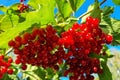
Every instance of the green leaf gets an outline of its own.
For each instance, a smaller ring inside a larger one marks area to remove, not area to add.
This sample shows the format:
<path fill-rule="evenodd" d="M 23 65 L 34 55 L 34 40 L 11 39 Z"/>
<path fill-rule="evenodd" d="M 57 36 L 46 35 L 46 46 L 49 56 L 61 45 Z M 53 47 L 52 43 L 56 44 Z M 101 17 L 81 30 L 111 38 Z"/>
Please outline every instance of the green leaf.
<path fill-rule="evenodd" d="M 2 27 L 3 29 L 3 27 L 8 28 L 4 30 L 6 31 L 0 34 L 0 43 L 1 41 L 0 46 L 0 48 L 8 48 L 8 41 L 11 41 L 9 40 L 16 38 L 14 37 L 18 35 L 22 32 L 25 31 L 31 27 L 32 27 L 31 25 L 35 24 L 35 23 L 43 25 L 50 23 L 54 23 L 55 19 L 54 18 L 54 5 L 55 7 L 54 3 L 56 2 L 52 1 L 48 0 L 49 1 L 41 0 L 35 0 L 40 2 L 38 4 L 42 5 L 41 6 L 40 10 L 33 11 L 26 14 L 26 20 L 24 22 L 20 23 L 18 23 L 17 19 L 18 20 L 19 19 L 17 15 L 13 15 L 13 17 L 11 17 L 12 21 L 15 21 L 13 20 L 17 21 L 17 22 L 13 22 L 14 27 L 10 28 L 7 27 L 10 26 L 11 26 L 10 21 L 8 17 L 7 15 L 4 16 L 7 16 L 6 20 L 7 19 L 9 20 L 3 21 L 6 22 L 7 25 L 3 24 L 5 25 L 1 25 Z M 30 0 L 29 2 L 33 1 L 34 0 Z M 16 20 L 14 19 L 17 18 Z M 10 24 L 7 24 L 8 23 Z"/>
<path fill-rule="evenodd" d="M 103 69 L 103 73 L 102 74 L 98 74 L 100 80 L 112 80 L 112 74 L 109 69 L 106 63 L 102 62 L 101 61 L 101 65 Z"/>
<path fill-rule="evenodd" d="M 4 15 L 0 20 L 0 29 L 4 31 L 8 30 L 9 29 L 18 25 L 18 19 L 19 19 L 17 15 Z"/>
<path fill-rule="evenodd" d="M 120 45 L 120 38 L 117 36 L 120 36 L 120 26 L 119 28 L 120 24 L 120 20 L 115 20 L 117 19 L 110 18 L 110 16 L 104 16 L 101 20 L 101 24 L 106 26 L 104 27 L 100 26 L 103 30 L 104 28 L 105 33 L 107 31 L 108 34 L 112 34 L 113 36 L 113 40 L 112 45 Z"/>
<path fill-rule="evenodd" d="M 105 6 L 102 10 L 103 15 L 106 16 L 104 15 L 109 15 L 114 12 L 114 7 L 110 6 Z"/>
<path fill-rule="evenodd" d="M 1 80 L 18 80 L 18 77 L 17 76 L 12 74 L 12 75 L 5 74 Z"/>
<path fill-rule="evenodd" d="M 69 18 L 72 12 L 72 9 L 68 1 L 66 0 L 55 0 L 58 8 L 59 12 L 64 19 L 68 18 L 68 16 Z"/>
<path fill-rule="evenodd" d="M 41 79 L 45 80 L 46 75 L 46 71 L 41 67 L 38 67 L 38 69 L 34 70 L 34 74 L 38 75 Z"/>
<path fill-rule="evenodd" d="M 55 22 L 54 15 L 55 1 L 53 0 L 52 1 L 48 0 L 38 0 L 32 1 L 34 0 L 29 0 L 28 4 L 37 10 L 30 12 L 29 12 L 26 18 L 29 20 L 34 21 L 36 18 L 38 22 L 39 21 L 40 24 L 41 22 L 41 25 L 50 23 L 54 23 Z"/>
<path fill-rule="evenodd" d="M 16 27 L 11 28 L 0 34 L 0 40 L 1 44 L 0 42 L 0 48 L 8 48 L 8 41 L 10 41 L 10 40 L 15 38 L 15 36 L 20 35 L 18 34 L 26 30 L 31 27 L 32 24 L 36 23 L 38 23 L 34 21 L 32 22 L 33 21 L 30 22 L 26 21 L 17 25 L 16 26 Z"/>
<path fill-rule="evenodd" d="M 112 0 L 114 4 L 119 5 L 120 5 L 120 0 Z"/>
<path fill-rule="evenodd" d="M 7 11 L 7 7 L 3 6 L 0 6 L 0 11 L 6 12 Z"/>
<path fill-rule="evenodd" d="M 73 11 L 77 11 L 82 5 L 85 1 L 86 0 L 69 0 L 71 6 Z"/>
<path fill-rule="evenodd" d="M 95 1 L 95 3 L 89 6 L 87 12 L 86 13 L 88 14 L 83 17 L 81 22 L 85 22 L 85 21 L 88 16 L 93 16 L 91 17 L 98 18 L 100 21 L 101 19 L 101 13 L 100 6 L 98 1 Z"/>
<path fill-rule="evenodd" d="M 72 27 L 72 25 L 77 21 L 72 21 L 64 27 L 65 32 L 66 31 Z"/>

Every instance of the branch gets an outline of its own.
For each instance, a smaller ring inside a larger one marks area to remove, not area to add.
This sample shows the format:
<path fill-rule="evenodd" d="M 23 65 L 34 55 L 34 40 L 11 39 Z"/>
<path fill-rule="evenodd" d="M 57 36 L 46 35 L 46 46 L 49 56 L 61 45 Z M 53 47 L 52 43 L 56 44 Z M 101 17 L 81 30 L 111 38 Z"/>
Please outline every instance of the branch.
<path fill-rule="evenodd" d="M 11 48 L 7 50 L 5 54 L 6 55 L 7 55 L 14 50 L 12 49 L 14 48 Z"/>
<path fill-rule="evenodd" d="M 100 6 L 107 1 L 108 0 L 103 0 L 100 4 Z"/>

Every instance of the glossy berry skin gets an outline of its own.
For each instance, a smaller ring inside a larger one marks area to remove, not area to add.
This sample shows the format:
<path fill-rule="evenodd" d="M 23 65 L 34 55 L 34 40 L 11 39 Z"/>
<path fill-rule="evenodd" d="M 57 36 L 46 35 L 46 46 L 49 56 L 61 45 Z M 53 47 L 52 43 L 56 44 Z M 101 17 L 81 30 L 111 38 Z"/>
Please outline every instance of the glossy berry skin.
<path fill-rule="evenodd" d="M 3 73 L 3 74 L 7 72 L 7 67 L 3 66 L 2 68 L 1 66 L 1 73 Z"/>
<path fill-rule="evenodd" d="M 110 44 L 111 43 L 113 39 L 112 35 L 106 35 L 105 37 L 107 45 L 108 44 Z"/>
<path fill-rule="evenodd" d="M 26 70 L 27 69 L 27 65 L 23 64 L 22 67 L 23 70 Z"/>
<path fill-rule="evenodd" d="M 69 64 L 69 69 L 66 69 L 68 70 L 64 72 L 65 76 L 69 74 L 70 73 L 71 73 L 74 75 L 70 77 L 70 80 L 78 80 L 79 76 L 82 76 L 80 79 L 81 80 L 93 80 L 94 78 L 94 77 L 90 75 L 93 73 L 101 73 L 102 69 L 100 67 L 100 63 L 99 59 L 95 58 L 93 58 L 89 57 L 89 54 L 93 53 L 93 52 L 99 55 L 101 50 L 102 50 L 103 44 L 110 43 L 112 42 L 112 36 L 108 36 L 103 32 L 102 31 L 99 27 L 99 23 L 100 23 L 99 19 L 90 17 L 86 18 L 86 23 L 82 24 L 76 24 L 78 23 L 73 24 L 73 25 L 68 31 L 64 32 L 61 34 L 61 38 L 59 40 L 59 44 L 64 46 L 68 51 L 68 52 L 72 52 L 72 56 L 71 56 L 66 55 L 65 59 L 68 66 Z M 84 74 L 88 75 L 85 78 Z M 71 36 L 70 37 L 70 38 L 67 37 Z M 70 43 L 73 42 L 72 44 Z"/>
<path fill-rule="evenodd" d="M 13 40 L 10 40 L 8 43 L 9 46 L 12 47 L 16 44 L 15 43 Z"/>
<path fill-rule="evenodd" d="M 13 61 L 14 60 L 10 57 L 9 59 L 8 57 L 8 63 L 12 63 Z"/>
<path fill-rule="evenodd" d="M 4 57 L 4 55 L 0 55 L 0 80 L 2 79 L 4 75 L 8 73 L 9 69 L 11 69 L 13 68 L 9 68 L 11 67 L 12 60 L 13 61 L 11 57 Z M 10 74 L 14 73 L 13 72 L 13 70 L 12 71 Z"/>
<path fill-rule="evenodd" d="M 11 75 L 13 74 L 13 68 L 12 70 L 11 68 L 7 70 L 7 73 Z"/>

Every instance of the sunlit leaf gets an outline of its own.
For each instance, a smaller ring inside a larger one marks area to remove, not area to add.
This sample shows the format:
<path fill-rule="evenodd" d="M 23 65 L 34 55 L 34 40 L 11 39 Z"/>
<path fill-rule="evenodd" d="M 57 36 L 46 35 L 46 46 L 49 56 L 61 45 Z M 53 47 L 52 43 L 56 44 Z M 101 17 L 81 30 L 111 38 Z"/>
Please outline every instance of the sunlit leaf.
<path fill-rule="evenodd" d="M 71 6 L 73 10 L 73 11 L 77 11 L 82 5 L 85 1 L 86 0 L 69 0 Z"/>
<path fill-rule="evenodd" d="M 71 15 L 72 11 L 72 9 L 68 1 L 66 0 L 55 0 L 57 4 L 58 9 L 60 13 L 63 18 L 67 18 Z"/>
<path fill-rule="evenodd" d="M 3 6 L 0 6 L 0 11 L 6 12 L 7 11 L 7 7 Z"/>

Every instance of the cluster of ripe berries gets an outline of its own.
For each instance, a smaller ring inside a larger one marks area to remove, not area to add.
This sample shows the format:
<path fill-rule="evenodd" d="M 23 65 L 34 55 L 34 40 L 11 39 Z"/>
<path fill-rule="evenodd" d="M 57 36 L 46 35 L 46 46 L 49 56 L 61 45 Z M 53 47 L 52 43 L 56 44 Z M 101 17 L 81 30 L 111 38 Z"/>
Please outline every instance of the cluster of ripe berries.
<path fill-rule="evenodd" d="M 73 73 L 73 76 L 70 77 L 70 80 L 94 80 L 94 78 L 92 74 L 95 73 L 102 73 L 102 69 L 100 67 L 100 63 L 99 59 L 95 58 L 93 58 L 89 57 L 90 52 L 91 53 L 95 53 L 99 55 L 99 54 L 103 54 L 105 53 L 101 53 L 102 47 L 103 49 L 104 44 L 109 44 L 111 43 L 113 38 L 112 37 L 111 35 L 108 35 L 103 32 L 102 31 L 99 27 L 99 20 L 96 18 L 88 17 L 86 20 L 86 22 L 82 24 L 75 23 L 67 32 L 63 32 L 61 35 L 61 38 L 59 40 L 59 44 L 63 45 L 68 51 L 69 53 L 70 51 L 72 55 L 66 60 L 67 65 L 69 65 L 69 67 L 64 73 L 65 76 L 69 74 L 69 73 Z"/>
<path fill-rule="evenodd" d="M 64 51 L 62 46 L 61 48 L 58 44 L 59 36 L 57 34 L 55 29 L 51 26 L 47 26 L 47 28 L 46 29 L 40 28 L 41 29 L 37 28 L 34 28 L 32 32 L 33 33 L 29 33 L 27 32 L 22 35 L 24 36 L 18 36 L 13 40 L 9 41 L 8 45 L 14 49 L 14 54 L 18 55 L 17 56 L 16 60 L 15 61 L 16 64 L 20 64 L 21 62 L 22 66 L 23 71 L 24 70 L 28 67 L 27 66 L 26 64 L 30 64 L 34 66 L 34 65 L 37 66 L 41 66 L 45 68 L 47 67 L 51 67 L 55 69 L 59 69 L 58 64 L 60 64 L 62 62 L 62 58 L 65 52 Z"/>
<path fill-rule="evenodd" d="M 101 51 L 105 43 L 110 44 L 112 41 L 112 36 L 110 35 L 105 34 L 99 27 L 99 20 L 96 18 L 89 17 L 86 19 L 86 23 L 81 24 L 75 23 L 68 31 L 61 33 L 60 37 L 57 33 L 57 32 L 52 26 L 48 25 L 45 29 L 41 28 L 34 28 L 32 32 L 30 33 L 27 32 L 22 35 L 24 36 L 18 36 L 13 40 L 9 41 L 8 45 L 11 47 L 13 47 L 14 53 L 15 54 L 17 55 L 15 62 L 17 64 L 22 64 L 22 68 L 24 71 L 27 67 L 26 63 L 27 64 L 30 64 L 34 66 L 41 66 L 45 68 L 48 67 L 50 67 L 56 70 L 60 70 L 58 66 L 64 62 L 65 62 L 67 66 L 66 70 L 64 72 L 64 76 L 66 76 L 70 73 L 74 74 L 70 77 L 70 80 L 94 80 L 94 77 L 91 75 L 94 73 L 102 73 L 102 69 L 100 67 L 100 63 L 99 59 L 95 58 L 92 58 L 88 55 L 91 53 L 102 54 Z"/>
<path fill-rule="evenodd" d="M 10 57 L 6 59 L 5 57 L 4 59 L 4 55 L 0 55 L 0 79 L 3 78 L 4 75 L 7 74 L 11 74 L 9 75 L 13 74 L 13 69 L 10 67 L 12 62 L 13 62 L 12 58 Z"/>
<path fill-rule="evenodd" d="M 21 3 L 18 5 L 18 11 L 21 13 L 29 9 L 29 6 L 23 3 L 25 0 L 20 0 Z"/>

